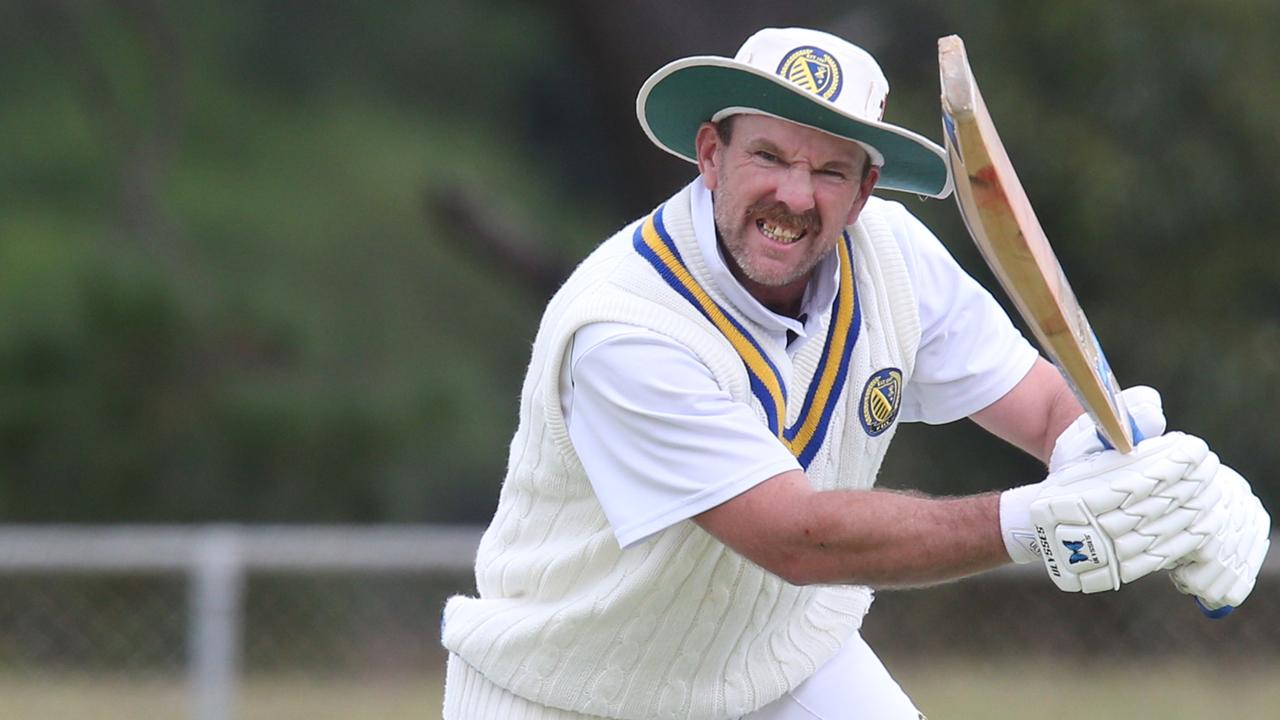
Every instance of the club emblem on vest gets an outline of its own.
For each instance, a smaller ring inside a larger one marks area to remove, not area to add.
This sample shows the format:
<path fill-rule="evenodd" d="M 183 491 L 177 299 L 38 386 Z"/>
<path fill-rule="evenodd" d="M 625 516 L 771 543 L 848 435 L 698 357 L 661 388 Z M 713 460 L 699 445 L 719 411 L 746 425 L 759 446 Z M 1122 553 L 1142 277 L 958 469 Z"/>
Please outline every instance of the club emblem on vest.
<path fill-rule="evenodd" d="M 901 371 L 896 368 L 885 368 L 873 374 L 868 380 L 864 387 L 861 398 L 859 415 L 862 426 L 869 436 L 875 437 L 885 432 L 894 422 L 900 409 L 903 380 Z"/>
<path fill-rule="evenodd" d="M 803 46 L 788 52 L 783 58 L 777 69 L 777 75 L 826 100 L 833 101 L 837 98 L 842 87 L 842 75 L 840 67 L 834 56 L 819 48 L 811 46 Z"/>

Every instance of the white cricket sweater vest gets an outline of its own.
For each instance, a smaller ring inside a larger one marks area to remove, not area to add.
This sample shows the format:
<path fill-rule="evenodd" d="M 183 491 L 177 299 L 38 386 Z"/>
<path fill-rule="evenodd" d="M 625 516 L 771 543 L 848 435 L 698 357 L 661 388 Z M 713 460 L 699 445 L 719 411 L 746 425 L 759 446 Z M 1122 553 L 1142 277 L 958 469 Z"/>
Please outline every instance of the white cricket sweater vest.
<path fill-rule="evenodd" d="M 445 609 L 443 644 L 495 685 L 544 706 L 623 720 L 714 720 L 738 717 L 773 701 L 814 673 L 860 625 L 873 597 L 870 588 L 858 586 L 793 586 L 734 552 L 687 519 L 624 551 L 618 545 L 568 437 L 560 405 L 558 382 L 570 339 L 579 327 L 599 320 L 631 323 L 665 333 L 693 350 L 734 398 L 752 404 L 759 416 L 801 460 L 811 484 L 820 490 L 870 488 L 894 431 L 902 387 L 910 376 L 920 335 L 916 304 L 899 248 L 873 197 L 841 243 L 841 284 L 824 339 L 811 337 L 792 359 L 750 320 L 736 313 L 707 277 L 694 235 L 687 187 L 650 215 L 624 228 L 585 259 L 548 305 L 539 328 L 521 398 L 519 425 L 510 447 L 509 465 L 495 516 L 480 545 L 476 563 L 477 598 L 454 596 Z"/>

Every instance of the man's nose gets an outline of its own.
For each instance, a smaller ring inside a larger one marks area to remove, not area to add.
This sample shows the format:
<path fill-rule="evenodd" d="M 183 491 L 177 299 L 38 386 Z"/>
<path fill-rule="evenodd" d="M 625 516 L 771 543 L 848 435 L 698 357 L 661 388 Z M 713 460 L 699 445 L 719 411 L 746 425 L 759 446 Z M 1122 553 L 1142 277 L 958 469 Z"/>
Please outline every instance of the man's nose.
<path fill-rule="evenodd" d="M 797 163 L 789 166 L 784 172 L 777 190 L 777 199 L 788 206 L 789 211 L 795 214 L 801 214 L 814 208 L 815 204 L 812 178 L 810 169 L 805 165 Z"/>

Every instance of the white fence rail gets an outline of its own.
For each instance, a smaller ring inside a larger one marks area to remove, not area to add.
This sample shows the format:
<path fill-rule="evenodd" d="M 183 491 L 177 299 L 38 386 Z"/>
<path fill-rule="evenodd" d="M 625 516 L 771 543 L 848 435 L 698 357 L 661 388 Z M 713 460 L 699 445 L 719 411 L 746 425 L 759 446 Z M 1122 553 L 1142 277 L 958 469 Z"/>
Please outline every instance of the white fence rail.
<path fill-rule="evenodd" d="M 359 527 L 271 526 L 54 526 L 0 526 L 0 573 L 182 573 L 189 578 L 190 627 L 187 660 L 191 717 L 197 720 L 229 720 L 234 717 L 239 676 L 243 592 L 246 574 L 257 571 L 310 573 L 344 571 L 413 573 L 470 570 L 482 528 L 458 526 L 381 526 Z"/>

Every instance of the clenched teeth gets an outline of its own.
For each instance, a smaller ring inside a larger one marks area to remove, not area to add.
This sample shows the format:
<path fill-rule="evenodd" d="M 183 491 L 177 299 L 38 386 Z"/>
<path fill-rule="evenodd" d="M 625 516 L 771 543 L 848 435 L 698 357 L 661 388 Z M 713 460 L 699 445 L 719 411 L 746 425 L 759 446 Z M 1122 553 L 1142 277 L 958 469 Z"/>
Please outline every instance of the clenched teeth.
<path fill-rule="evenodd" d="M 785 244 L 790 244 L 795 242 L 805 235 L 805 231 L 787 228 L 762 220 L 757 220 L 757 228 L 767 237 L 777 242 Z"/>

